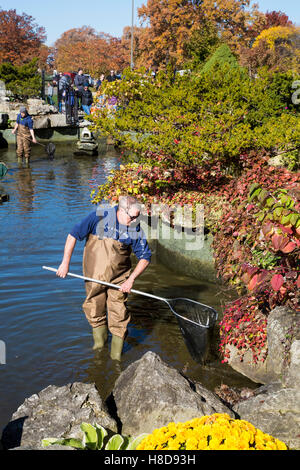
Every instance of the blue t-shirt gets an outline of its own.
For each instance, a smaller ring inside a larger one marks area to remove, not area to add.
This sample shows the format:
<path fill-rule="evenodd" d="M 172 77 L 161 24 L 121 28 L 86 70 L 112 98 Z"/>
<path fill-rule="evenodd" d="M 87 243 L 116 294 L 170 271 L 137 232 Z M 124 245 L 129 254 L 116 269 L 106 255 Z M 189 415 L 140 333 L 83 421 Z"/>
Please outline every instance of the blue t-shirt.
<path fill-rule="evenodd" d="M 99 239 L 110 238 L 117 240 L 126 245 L 130 245 L 133 252 L 139 260 L 144 259 L 151 261 L 151 252 L 144 233 L 139 224 L 132 226 L 120 225 L 117 218 L 117 206 L 114 207 L 102 208 L 101 207 L 91 213 L 78 224 L 74 226 L 70 233 L 76 240 L 81 241 L 88 238 L 89 234 L 97 235 Z"/>
<path fill-rule="evenodd" d="M 18 114 L 16 123 L 17 122 L 19 124 L 29 128 L 29 129 L 33 129 L 33 121 L 30 115 L 27 114 L 23 119 L 21 115 L 22 114 Z"/>

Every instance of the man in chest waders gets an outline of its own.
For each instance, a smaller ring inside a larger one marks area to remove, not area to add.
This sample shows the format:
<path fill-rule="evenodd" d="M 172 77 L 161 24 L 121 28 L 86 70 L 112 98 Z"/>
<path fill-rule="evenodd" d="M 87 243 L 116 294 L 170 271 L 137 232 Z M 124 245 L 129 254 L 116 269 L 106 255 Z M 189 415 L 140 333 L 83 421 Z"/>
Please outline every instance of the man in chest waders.
<path fill-rule="evenodd" d="M 85 281 L 86 297 L 83 307 L 86 317 L 93 330 L 94 349 L 102 348 L 108 340 L 108 329 L 112 335 L 111 348 L 111 359 L 120 361 L 130 316 L 126 307 L 126 301 L 136 278 L 142 274 L 151 261 L 151 251 L 140 225 L 136 220 L 140 214 L 140 207 L 136 200 L 128 195 L 120 198 L 118 206 L 114 207 L 107 206 L 103 209 L 99 208 L 75 226 L 68 236 L 65 245 L 63 260 L 57 271 L 59 277 L 65 278 L 68 272 L 71 258 L 77 240 L 86 240 L 83 257 L 83 273 L 85 277 L 100 280 L 121 286 L 120 290 L 104 286 L 93 282 Z M 130 256 L 132 251 L 139 261 L 132 274 Z"/>
<path fill-rule="evenodd" d="M 23 105 L 20 109 L 20 112 L 17 117 L 16 124 L 12 132 L 14 135 L 17 131 L 17 153 L 18 161 L 22 162 L 22 158 L 24 155 L 27 165 L 30 161 L 31 149 L 31 142 L 37 143 L 34 132 L 33 127 L 33 121 L 31 117 L 28 113 L 26 108 Z"/>

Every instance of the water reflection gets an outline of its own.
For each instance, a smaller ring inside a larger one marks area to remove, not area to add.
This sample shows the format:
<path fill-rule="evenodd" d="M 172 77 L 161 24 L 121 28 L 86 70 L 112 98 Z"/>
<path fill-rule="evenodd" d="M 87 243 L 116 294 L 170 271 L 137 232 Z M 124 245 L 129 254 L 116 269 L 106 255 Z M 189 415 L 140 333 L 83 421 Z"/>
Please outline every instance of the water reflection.
<path fill-rule="evenodd" d="M 29 167 L 25 167 L 20 164 L 19 171 L 15 172 L 16 182 L 17 194 L 20 211 L 25 213 L 32 212 L 33 208 L 33 204 L 35 197 L 35 186 L 32 175 L 32 169 Z"/>
<path fill-rule="evenodd" d="M 121 365 L 110 359 L 109 346 L 97 355 L 92 349 L 93 342 L 90 328 L 82 311 L 85 294 L 83 282 L 75 279 L 62 280 L 42 270 L 43 265 L 57 267 L 61 261 L 66 236 L 74 225 L 92 210 L 90 197 L 91 185 L 104 183 L 110 171 L 119 166 L 119 155 L 112 147 L 107 154 L 105 149 L 96 157 L 73 157 L 70 144 L 57 146 L 55 158 L 52 162 L 42 153 L 33 150 L 30 168 L 18 167 L 14 148 L 0 151 L 0 159 L 8 165 L 9 172 L 1 182 L 1 189 L 10 196 L 10 202 L 0 205 L 0 258 L 1 262 L 0 283 L 0 339 L 6 343 L 7 363 L 0 366 L 0 428 L 6 425 L 12 414 L 25 398 L 52 384 L 61 386 L 75 381 L 95 382 L 104 398 L 109 394 L 119 373 L 149 350 L 156 352 L 167 363 L 181 370 L 193 380 L 198 380 L 211 389 L 223 381 L 229 385 L 236 386 L 248 384 L 247 380 L 224 365 L 214 356 L 211 363 L 203 367 L 193 361 L 186 347 L 176 319 L 164 303 L 134 295 L 130 296 L 128 304 L 132 316 Z M 170 271 L 154 256 L 153 262 L 141 278 L 136 281 L 135 289 L 168 298 L 181 295 L 210 305 L 220 313 L 223 294 L 219 295 L 220 287 L 213 284 L 201 282 Z M 77 245 L 72 258 L 71 272 L 82 274 L 82 258 L 84 243 Z"/>

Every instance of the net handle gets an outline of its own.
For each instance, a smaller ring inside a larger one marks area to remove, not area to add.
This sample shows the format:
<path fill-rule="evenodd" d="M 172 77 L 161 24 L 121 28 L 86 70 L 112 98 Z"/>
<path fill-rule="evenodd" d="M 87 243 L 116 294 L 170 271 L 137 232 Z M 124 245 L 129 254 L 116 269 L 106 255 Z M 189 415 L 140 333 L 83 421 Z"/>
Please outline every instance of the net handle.
<path fill-rule="evenodd" d="M 93 282 L 104 285 L 108 287 L 119 289 L 121 288 L 120 286 L 110 283 L 103 281 L 98 280 L 84 276 L 79 275 L 68 272 L 67 274 L 68 276 L 78 278 L 86 281 Z M 149 297 L 154 299 L 163 301 L 169 304 L 168 300 L 164 298 L 140 291 L 132 289 L 131 288 L 131 293 L 132 293 Z M 43 266 L 43 269 L 51 271 L 57 273 L 57 269 L 45 266 Z"/>
<path fill-rule="evenodd" d="M 176 312 L 174 310 L 170 304 L 168 299 L 151 294 L 136 290 L 131 289 L 131 293 L 151 298 L 165 302 L 169 307 L 175 316 L 180 317 L 182 320 L 190 322 L 199 327 L 200 326 L 205 328 L 209 328 L 209 320 L 206 325 L 204 325 L 197 323 L 190 319 L 186 318 L 182 316 Z M 67 275 L 71 277 L 78 278 L 86 281 L 93 282 L 113 288 L 120 289 L 121 287 L 117 285 L 103 281 L 98 280 L 84 276 L 75 274 L 68 272 Z M 57 273 L 57 269 L 45 266 L 43 266 L 43 269 Z M 193 302 L 206 307 L 211 308 L 205 305 L 195 301 L 191 301 Z M 190 301 L 192 300 L 182 298 L 182 300 L 186 300 Z"/>

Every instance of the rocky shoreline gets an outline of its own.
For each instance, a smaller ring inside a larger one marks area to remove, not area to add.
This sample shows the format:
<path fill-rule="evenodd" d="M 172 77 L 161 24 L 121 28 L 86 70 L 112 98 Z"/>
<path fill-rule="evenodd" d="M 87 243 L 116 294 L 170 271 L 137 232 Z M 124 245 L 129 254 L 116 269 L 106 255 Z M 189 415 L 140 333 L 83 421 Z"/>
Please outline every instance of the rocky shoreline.
<path fill-rule="evenodd" d="M 159 356 L 150 350 L 144 356 L 127 367 L 119 376 L 110 395 L 104 403 L 94 384 L 74 383 L 59 387 L 51 385 L 37 394 L 27 398 L 12 416 L 10 421 L 3 431 L 1 442 L 4 450 L 42 450 L 41 439 L 52 437 L 59 438 L 83 438 L 79 425 L 83 422 L 102 424 L 109 432 L 132 436 L 136 436 L 142 433 L 148 433 L 171 422 L 183 422 L 193 418 L 216 413 L 228 413 L 231 417 L 248 421 L 261 430 L 283 441 L 292 449 L 300 449 L 299 423 L 300 415 L 300 387 L 290 385 L 286 387 L 279 382 L 275 382 L 259 387 L 256 391 L 245 390 L 235 396 L 231 404 L 225 399 L 230 395 L 223 386 L 217 393 L 209 391 L 199 383 L 194 383 L 174 368 L 163 362 Z M 55 446 L 45 449 L 66 449 L 65 447 Z"/>

